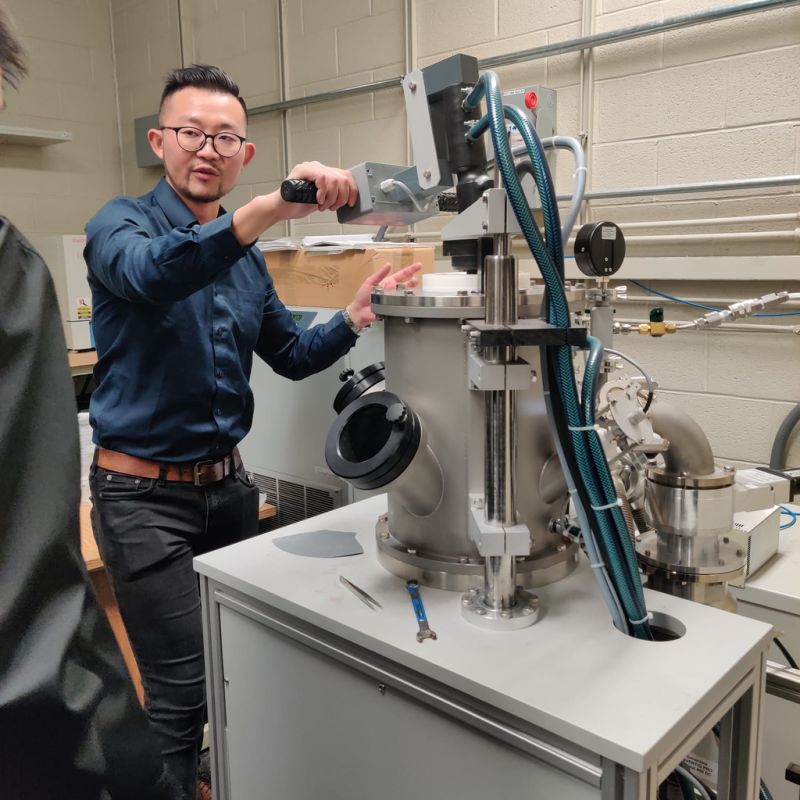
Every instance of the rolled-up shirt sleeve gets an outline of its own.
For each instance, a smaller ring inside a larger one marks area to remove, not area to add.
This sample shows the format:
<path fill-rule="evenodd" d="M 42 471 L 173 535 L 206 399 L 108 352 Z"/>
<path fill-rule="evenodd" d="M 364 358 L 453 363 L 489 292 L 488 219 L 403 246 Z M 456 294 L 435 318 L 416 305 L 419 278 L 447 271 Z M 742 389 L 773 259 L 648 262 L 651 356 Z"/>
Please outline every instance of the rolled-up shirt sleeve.
<path fill-rule="evenodd" d="M 152 237 L 147 230 L 147 220 L 141 208 L 127 198 L 118 198 L 106 205 L 87 225 L 87 242 L 84 254 L 90 273 L 112 293 L 130 302 L 159 303 L 183 299 L 211 283 L 220 272 L 229 268 L 247 252 L 232 233 L 232 214 L 226 213 L 208 223 L 176 228 L 163 235 Z"/>

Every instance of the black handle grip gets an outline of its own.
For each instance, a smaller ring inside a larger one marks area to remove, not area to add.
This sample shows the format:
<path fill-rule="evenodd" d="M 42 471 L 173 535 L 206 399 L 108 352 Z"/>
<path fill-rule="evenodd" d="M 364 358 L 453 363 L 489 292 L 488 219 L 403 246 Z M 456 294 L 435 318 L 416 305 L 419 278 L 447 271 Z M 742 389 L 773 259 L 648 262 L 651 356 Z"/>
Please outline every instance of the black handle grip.
<path fill-rule="evenodd" d="M 287 202 L 309 204 L 317 204 L 317 185 L 313 182 L 300 179 L 288 179 L 281 182 L 280 193 L 282 198 Z"/>

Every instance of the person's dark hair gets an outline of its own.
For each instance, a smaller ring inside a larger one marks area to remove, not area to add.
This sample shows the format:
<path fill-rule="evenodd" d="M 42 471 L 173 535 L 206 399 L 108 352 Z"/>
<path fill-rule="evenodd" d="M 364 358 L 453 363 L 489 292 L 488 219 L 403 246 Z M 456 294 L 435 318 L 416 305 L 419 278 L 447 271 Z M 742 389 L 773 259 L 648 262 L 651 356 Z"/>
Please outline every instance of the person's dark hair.
<path fill-rule="evenodd" d="M 27 71 L 26 62 L 26 52 L 16 31 L 10 13 L 2 0 L 0 0 L 0 68 L 3 72 L 3 78 L 11 87 L 16 87 Z"/>
<path fill-rule="evenodd" d="M 181 89 L 189 87 L 203 88 L 213 91 L 230 94 L 239 101 L 246 115 L 248 114 L 246 103 L 240 95 L 239 87 L 227 73 L 218 67 L 209 65 L 195 64 L 188 67 L 174 69 L 167 74 L 159 106 L 159 114 L 167 98 Z"/>

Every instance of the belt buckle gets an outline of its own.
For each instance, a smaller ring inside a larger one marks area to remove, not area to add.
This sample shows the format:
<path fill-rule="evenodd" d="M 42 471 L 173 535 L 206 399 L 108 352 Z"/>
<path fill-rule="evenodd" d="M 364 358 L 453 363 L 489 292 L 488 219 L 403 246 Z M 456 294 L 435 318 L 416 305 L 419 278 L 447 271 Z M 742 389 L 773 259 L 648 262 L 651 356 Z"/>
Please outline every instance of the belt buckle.
<path fill-rule="evenodd" d="M 204 467 L 213 465 L 218 462 L 212 459 L 206 459 L 208 460 L 199 461 L 192 465 L 193 477 L 193 482 L 194 486 L 199 487 L 203 486 L 207 483 L 201 480 L 200 470 Z M 212 483 L 213 481 L 207 481 Z"/>

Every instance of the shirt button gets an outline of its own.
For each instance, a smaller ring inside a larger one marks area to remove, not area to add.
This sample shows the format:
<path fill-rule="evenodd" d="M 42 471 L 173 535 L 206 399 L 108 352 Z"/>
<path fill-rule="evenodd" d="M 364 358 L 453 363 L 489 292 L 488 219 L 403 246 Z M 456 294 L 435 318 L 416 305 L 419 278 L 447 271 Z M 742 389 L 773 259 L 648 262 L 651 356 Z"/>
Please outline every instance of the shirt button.
<path fill-rule="evenodd" d="M 214 411 L 215 415 L 217 416 L 221 416 L 222 413 L 220 409 L 218 408 L 217 407 Z"/>
<path fill-rule="evenodd" d="M 217 330 L 217 336 L 221 338 L 225 335 L 227 329 L 224 327 L 219 327 Z"/>
<path fill-rule="evenodd" d="M 223 370 L 219 369 L 217 371 L 216 369 L 216 374 L 217 378 L 223 378 L 224 374 Z"/>

